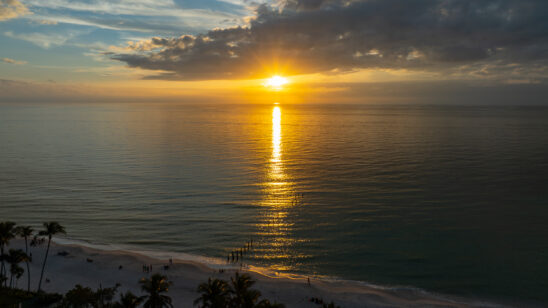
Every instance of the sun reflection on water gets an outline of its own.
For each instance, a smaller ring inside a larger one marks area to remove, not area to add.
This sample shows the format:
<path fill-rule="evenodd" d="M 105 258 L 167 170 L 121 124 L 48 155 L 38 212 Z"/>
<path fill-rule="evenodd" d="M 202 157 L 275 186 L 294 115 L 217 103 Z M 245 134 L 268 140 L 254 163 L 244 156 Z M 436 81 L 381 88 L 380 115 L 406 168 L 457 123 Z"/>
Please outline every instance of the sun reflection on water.
<path fill-rule="evenodd" d="M 281 132 L 281 112 L 280 107 L 276 106 L 273 110 L 272 117 L 272 153 L 271 164 L 272 170 L 271 174 L 273 178 L 281 178 L 283 175 L 281 161 L 281 137 L 282 139 Z"/>
<path fill-rule="evenodd" d="M 283 207 L 287 205 L 287 198 L 291 192 L 291 183 L 289 183 L 285 173 L 284 162 L 282 156 L 282 115 L 281 109 L 279 106 L 275 106 L 272 111 L 272 150 L 267 177 L 266 193 L 267 199 L 269 199 L 268 205 L 277 208 Z"/>
<path fill-rule="evenodd" d="M 274 106 L 272 110 L 272 151 L 270 159 L 267 162 L 267 172 L 264 184 L 264 196 L 261 202 L 261 206 L 265 208 L 264 215 L 261 222 L 258 225 L 258 235 L 263 238 L 262 248 L 257 253 L 260 258 L 266 260 L 272 260 L 275 262 L 270 266 L 275 270 L 283 271 L 292 269 L 291 260 L 297 257 L 292 247 L 296 242 L 292 235 L 293 222 L 289 219 L 290 209 L 296 205 L 295 197 L 296 195 L 294 185 L 284 165 L 284 154 L 282 124 L 282 110 L 280 106 Z"/>

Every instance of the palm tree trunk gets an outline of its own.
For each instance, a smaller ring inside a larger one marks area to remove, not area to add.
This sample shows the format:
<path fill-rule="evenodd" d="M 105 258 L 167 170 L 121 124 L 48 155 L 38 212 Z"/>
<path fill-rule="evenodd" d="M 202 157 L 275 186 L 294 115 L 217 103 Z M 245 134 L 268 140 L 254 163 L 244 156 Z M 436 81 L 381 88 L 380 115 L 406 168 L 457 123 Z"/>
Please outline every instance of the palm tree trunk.
<path fill-rule="evenodd" d="M 25 245 L 26 250 L 25 252 L 27 255 L 26 265 L 27 269 L 27 280 L 28 282 L 27 293 L 30 293 L 30 275 L 29 258 L 28 248 L 27 237 L 25 237 Z"/>
<path fill-rule="evenodd" d="M 43 263 L 41 271 L 41 273 L 38 288 L 38 292 L 42 291 L 41 290 L 41 285 L 44 271 L 48 255 L 51 241 L 51 234 L 48 239 L 48 243 L 46 252 Z"/>
<path fill-rule="evenodd" d="M 1 261 L 0 276 L 0 280 L 3 277 L 4 277 L 5 268 L 4 257 L 4 245 L 0 245 L 0 253 Z M 0 281 L 0 287 L 4 284 Z"/>

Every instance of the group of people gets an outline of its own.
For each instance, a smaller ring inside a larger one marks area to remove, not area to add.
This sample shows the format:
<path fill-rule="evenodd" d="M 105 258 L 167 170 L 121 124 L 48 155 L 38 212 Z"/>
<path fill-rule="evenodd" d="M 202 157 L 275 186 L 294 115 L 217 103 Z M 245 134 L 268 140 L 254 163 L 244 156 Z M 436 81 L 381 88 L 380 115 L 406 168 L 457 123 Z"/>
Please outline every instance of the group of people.
<path fill-rule="evenodd" d="M 244 254 L 251 250 L 253 247 L 253 239 L 251 239 L 251 240 L 245 243 L 244 247 L 231 251 L 231 253 L 227 255 L 227 263 L 237 263 L 243 260 L 243 258 Z"/>
<path fill-rule="evenodd" d="M 151 273 L 152 271 L 152 264 L 148 265 L 144 263 L 142 269 L 144 273 Z M 173 263 L 173 259 L 171 258 L 168 259 L 169 264 L 163 265 L 163 269 L 166 270 L 168 270 Z M 121 270 L 121 265 L 120 268 Z"/>
<path fill-rule="evenodd" d="M 148 273 L 152 272 L 152 264 L 149 265 L 143 264 L 143 272 Z"/>

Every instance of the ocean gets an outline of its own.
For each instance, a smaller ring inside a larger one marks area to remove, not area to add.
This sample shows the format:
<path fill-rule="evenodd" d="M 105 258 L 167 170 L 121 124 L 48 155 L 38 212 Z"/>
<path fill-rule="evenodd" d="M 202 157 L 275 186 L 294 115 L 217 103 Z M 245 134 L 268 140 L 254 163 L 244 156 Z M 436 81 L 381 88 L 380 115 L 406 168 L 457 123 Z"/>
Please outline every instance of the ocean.
<path fill-rule="evenodd" d="M 548 108 L 517 106 L 455 106 L 306 104 L 298 105 L 257 105 L 150 103 L 18 103 L 0 105 L 0 219 L 38 226 L 44 221 L 56 220 L 66 227 L 70 239 L 135 249 L 168 251 L 221 260 L 253 239 L 254 249 L 243 261 L 275 272 L 358 281 L 395 288 L 418 288 L 431 292 L 512 304 L 548 305 Z"/>

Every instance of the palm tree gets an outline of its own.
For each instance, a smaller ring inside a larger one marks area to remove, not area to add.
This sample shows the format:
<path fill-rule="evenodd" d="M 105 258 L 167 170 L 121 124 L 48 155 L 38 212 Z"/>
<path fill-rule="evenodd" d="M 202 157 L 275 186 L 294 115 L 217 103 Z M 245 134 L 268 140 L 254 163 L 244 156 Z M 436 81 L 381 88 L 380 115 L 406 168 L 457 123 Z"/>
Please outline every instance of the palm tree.
<path fill-rule="evenodd" d="M 114 305 L 117 308 L 136 308 L 141 304 L 144 299 L 144 297 L 139 297 L 135 295 L 132 292 L 128 291 L 127 292 L 120 295 L 120 301 Z"/>
<path fill-rule="evenodd" d="M 29 262 L 32 261 L 29 252 L 28 242 L 28 238 L 32 235 L 33 231 L 34 231 L 32 227 L 28 226 L 20 226 L 15 228 L 15 231 L 19 236 L 24 238 L 25 242 L 25 252 L 28 257 L 26 261 L 27 273 L 27 292 L 30 292 L 30 269 Z"/>
<path fill-rule="evenodd" d="M 14 238 L 15 234 L 14 233 L 14 228 L 16 224 L 13 222 L 8 221 L 0 223 L 0 257 L 1 261 L 0 274 L 0 286 L 1 288 L 2 279 L 7 279 L 7 273 L 5 265 L 5 261 L 4 248 L 8 245 L 10 240 Z"/>
<path fill-rule="evenodd" d="M 228 301 L 229 290 L 228 285 L 225 281 L 217 279 L 213 279 L 209 278 L 207 283 L 203 283 L 198 286 L 198 291 L 202 295 L 194 301 L 194 305 L 201 303 L 201 307 L 206 308 L 223 308 L 227 307 Z"/>
<path fill-rule="evenodd" d="M 44 238 L 41 237 L 36 234 L 35 234 L 31 240 L 30 242 L 30 246 L 33 247 L 37 247 L 41 245 L 45 242 Z"/>
<path fill-rule="evenodd" d="M 47 248 L 42 267 L 41 272 L 38 288 L 38 292 L 42 291 L 41 290 L 41 285 L 44 271 L 49 251 L 51 240 L 53 235 L 61 233 L 66 234 L 64 227 L 59 224 L 60 223 L 54 222 L 46 222 L 42 224 L 44 225 L 45 230 L 39 232 L 40 237 L 41 236 L 46 236 L 48 237 L 48 241 Z"/>
<path fill-rule="evenodd" d="M 4 257 L 10 264 L 10 275 L 11 273 L 9 286 L 13 288 L 14 280 L 14 276 L 18 279 L 24 272 L 24 271 L 18 264 L 20 263 L 28 260 L 28 256 L 25 253 L 25 252 L 20 249 L 14 250 L 16 249 L 10 249 L 8 255 Z"/>
<path fill-rule="evenodd" d="M 259 291 L 251 289 L 250 290 L 251 286 L 255 283 L 248 274 L 240 275 L 237 271 L 235 276 L 231 277 L 231 281 L 230 292 L 232 295 L 231 303 L 231 307 L 240 308 L 253 308 L 261 295 Z"/>
<path fill-rule="evenodd" d="M 102 288 L 101 284 L 98 289 L 95 292 L 93 298 L 93 302 L 92 306 L 100 308 L 111 307 L 113 306 L 112 301 L 120 285 L 121 284 L 117 284 L 113 287 L 107 288 Z"/>
<path fill-rule="evenodd" d="M 166 295 L 161 294 L 169 291 L 169 286 L 173 283 L 167 280 L 167 277 L 159 274 L 155 274 L 149 279 L 144 278 L 139 281 L 141 285 L 141 290 L 149 294 L 145 298 L 144 308 L 154 308 L 173 307 L 171 298 Z"/>
<path fill-rule="evenodd" d="M 67 292 L 64 297 L 63 302 L 61 307 L 84 308 L 86 308 L 92 305 L 94 301 L 95 294 L 91 288 L 87 287 L 82 287 L 81 285 L 77 284 L 75 287 Z"/>
<path fill-rule="evenodd" d="M 10 267 L 11 278 L 10 279 L 10 288 L 16 288 L 18 283 L 18 281 L 23 274 L 24 273 L 24 269 L 23 268 L 19 266 L 16 266 L 12 268 Z"/>

